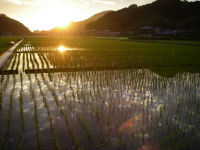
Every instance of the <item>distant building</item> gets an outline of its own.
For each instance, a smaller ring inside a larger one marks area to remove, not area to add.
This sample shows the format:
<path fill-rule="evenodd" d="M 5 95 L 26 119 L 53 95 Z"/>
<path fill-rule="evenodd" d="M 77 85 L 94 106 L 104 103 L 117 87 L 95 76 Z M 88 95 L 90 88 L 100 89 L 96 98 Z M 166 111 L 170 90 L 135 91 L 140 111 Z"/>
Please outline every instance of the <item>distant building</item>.
<path fill-rule="evenodd" d="M 155 34 L 155 29 L 153 27 L 149 26 L 144 26 L 142 27 L 138 30 L 138 33 L 141 35 L 147 36 L 151 36 Z"/>
<path fill-rule="evenodd" d="M 162 31 L 158 34 L 162 35 L 175 36 L 179 33 L 181 32 L 178 30 L 177 30 L 166 29 Z"/>

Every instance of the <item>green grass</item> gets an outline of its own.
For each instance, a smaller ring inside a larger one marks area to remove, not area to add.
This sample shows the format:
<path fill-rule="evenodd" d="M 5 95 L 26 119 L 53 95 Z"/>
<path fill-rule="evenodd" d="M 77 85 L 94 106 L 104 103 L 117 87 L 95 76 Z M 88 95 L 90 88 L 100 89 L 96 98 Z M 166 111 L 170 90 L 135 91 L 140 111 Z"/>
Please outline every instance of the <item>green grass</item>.
<path fill-rule="evenodd" d="M 5 51 L 9 49 L 7 48 L 9 48 L 13 45 L 9 45 L 9 42 L 12 41 L 17 41 L 18 37 L 13 36 L 9 37 L 1 37 L 0 35 L 0 55 Z"/>

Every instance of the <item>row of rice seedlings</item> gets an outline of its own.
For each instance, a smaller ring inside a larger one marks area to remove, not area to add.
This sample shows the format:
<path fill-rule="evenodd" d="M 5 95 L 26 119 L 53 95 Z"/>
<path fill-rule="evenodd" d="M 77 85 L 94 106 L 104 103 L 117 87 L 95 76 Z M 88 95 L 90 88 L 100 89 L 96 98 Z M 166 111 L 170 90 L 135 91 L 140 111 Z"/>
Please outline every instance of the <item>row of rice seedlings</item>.
<path fill-rule="evenodd" d="M 31 54 L 29 53 L 30 60 L 32 68 L 33 69 L 35 69 L 35 64 L 32 58 L 32 54 L 33 56 L 32 52 Z"/>
<path fill-rule="evenodd" d="M 4 91 L 7 87 L 9 82 L 9 75 L 6 75 L 7 78 L 6 79 L 4 84 L 3 85 L 3 89 Z"/>
<path fill-rule="evenodd" d="M 2 72 L 1 79 L 1 90 L 3 90 L 4 91 L 7 87 L 9 80 L 9 74 L 5 75 L 4 74 L 4 72 Z M 6 63 L 4 66 L 4 69 L 10 68 L 8 67 L 12 64 L 11 63 L 14 59 L 13 55 Z M 5 78 L 5 76 L 7 77 L 6 80 L 4 80 Z M 3 82 L 4 81 L 4 84 Z"/>
<path fill-rule="evenodd" d="M 95 141 L 93 142 L 97 144 L 95 145 L 100 145 L 100 142 L 96 140 L 98 139 L 96 137 L 92 135 L 92 132 L 90 127 L 86 119 L 84 119 L 84 117 L 80 114 L 76 113 L 76 116 L 82 127 L 85 131 L 88 137 L 89 141 L 89 147 L 91 148 L 93 141 Z"/>
<path fill-rule="evenodd" d="M 68 119 L 67 115 L 68 114 L 64 112 L 63 109 L 63 108 L 60 104 L 58 100 L 58 97 L 56 93 L 52 87 L 48 86 L 49 90 L 51 91 L 52 95 L 53 96 L 58 108 L 59 108 L 60 112 L 64 119 L 66 124 L 67 129 L 68 127 L 69 132 L 72 137 L 74 144 L 77 150 L 81 150 L 82 148 L 82 146 L 81 146 L 79 138 L 77 137 L 72 126 L 72 125 Z"/>
<path fill-rule="evenodd" d="M 23 75 L 21 72 L 20 75 L 21 87 L 19 100 L 20 102 L 20 112 L 21 124 L 22 130 L 26 129 L 24 127 L 24 119 L 23 115 L 24 117 L 23 112 Z"/>
<path fill-rule="evenodd" d="M 21 89 L 19 95 L 19 102 L 20 114 L 20 118 L 21 128 L 19 129 L 16 141 L 17 149 L 20 150 L 22 145 L 22 141 L 21 140 L 23 135 L 24 129 L 25 131 L 24 122 L 24 118 L 23 103 L 23 91 L 24 93 L 23 88 L 23 75 L 20 71 L 20 77 Z"/>
<path fill-rule="evenodd" d="M 16 70 L 18 70 L 20 64 L 21 58 L 21 53 L 18 53 L 20 54 L 16 54 L 18 55 L 16 67 Z"/>
<path fill-rule="evenodd" d="M 30 89 L 31 97 L 34 103 L 34 119 L 35 125 L 36 137 L 37 143 L 37 147 L 39 150 L 41 145 L 40 140 L 39 128 L 38 123 L 38 112 L 37 105 L 37 101 L 35 97 L 34 90 L 32 87 L 32 81 L 30 75 L 28 75 L 28 76 L 30 83 Z"/>
<path fill-rule="evenodd" d="M 36 53 L 32 54 L 33 56 L 33 61 L 36 65 L 39 70 L 40 66 L 38 62 L 39 60 L 40 59 L 36 59 L 36 55 L 35 57 Z"/>
<path fill-rule="evenodd" d="M 4 72 L 2 72 L 2 74 L 1 74 L 1 80 L 0 80 L 1 81 L 1 87 L 4 80 Z M 2 87 L 1 88 L 2 88 Z"/>
<path fill-rule="evenodd" d="M 20 59 L 17 66 L 19 66 L 17 68 L 19 72 L 23 71 L 24 73 L 25 61 L 25 57 L 24 53 L 19 53 L 18 56 L 19 54 L 19 59 Z"/>
<path fill-rule="evenodd" d="M 11 61 L 13 61 L 13 56 L 11 56 L 11 58 L 7 60 L 5 64 L 4 64 L 2 68 L 0 68 L 2 70 L 7 70 L 11 64 Z M 4 73 L 3 71 L 1 75 L 0 73 L 1 77 L 1 84 L 3 84 L 5 74 Z"/>
<path fill-rule="evenodd" d="M 43 69 L 45 69 L 45 65 L 46 66 L 44 60 L 43 61 L 42 57 L 40 53 L 38 53 L 40 64 L 41 62 L 42 68 Z M 46 68 L 47 68 L 48 67 L 46 67 Z"/>
<path fill-rule="evenodd" d="M 22 67 L 22 71 L 25 71 L 25 58 L 26 56 L 23 52 L 22 56 L 23 55 Z"/>
<path fill-rule="evenodd" d="M 15 64 L 14 61 L 15 59 L 14 54 L 12 54 L 8 61 L 6 63 L 7 67 L 3 67 L 6 69 L 11 69 L 13 64 Z M 9 64 L 8 62 L 9 60 Z"/>
<path fill-rule="evenodd" d="M 22 146 L 22 139 L 25 128 L 24 130 L 24 125 L 23 110 L 23 99 L 22 94 L 23 94 L 21 90 L 20 92 L 19 102 L 20 112 L 20 119 L 21 127 L 18 129 L 17 134 L 15 139 L 16 147 L 17 150 L 20 150 Z"/>
<path fill-rule="evenodd" d="M 41 53 L 41 57 L 42 57 L 48 69 L 50 68 L 50 64 L 46 57 L 45 57 L 43 53 Z"/>
<path fill-rule="evenodd" d="M 11 70 L 14 70 L 16 65 L 17 58 L 17 54 L 15 52 L 14 57 L 14 59 L 11 66 Z"/>
<path fill-rule="evenodd" d="M 41 59 L 42 62 L 42 59 L 45 65 L 46 67 L 47 65 L 47 69 L 50 69 L 51 67 L 51 65 L 44 54 L 42 53 L 40 53 Z M 50 79 L 51 82 L 52 80 L 52 76 L 49 70 L 48 72 L 48 76 Z"/>
<path fill-rule="evenodd" d="M 94 95 L 91 102 L 88 104 L 86 104 L 87 107 L 87 105 L 91 106 L 89 107 L 95 115 L 96 117 L 96 119 L 99 123 L 99 121 L 104 122 L 101 118 L 102 114 L 106 114 L 104 112 L 104 105 L 106 105 L 104 99 L 107 99 L 102 96 L 105 95 L 106 95 L 106 91 L 104 91 L 102 87 L 102 90 L 99 85 L 101 84 L 103 80 L 100 80 L 100 78 L 96 80 L 93 80 L 93 83 L 97 82 L 96 83 L 98 84 L 93 84 L 93 90 L 92 92 L 90 88 L 89 94 L 90 92 L 92 96 L 93 95 Z M 113 122 L 109 119 L 112 118 L 112 114 L 113 114 L 115 109 L 116 109 L 115 107 L 111 107 L 116 105 L 116 101 L 113 103 L 111 103 L 109 104 L 110 108 L 108 113 L 109 115 L 108 117 L 104 116 L 105 119 L 106 117 L 105 123 L 106 121 L 107 128 L 109 129 L 108 131 L 110 132 L 108 138 L 111 139 L 112 132 L 111 131 L 111 126 L 110 122 Z M 81 92 L 82 91 L 81 93 L 83 94 L 83 90 L 89 88 L 87 87 L 83 87 L 82 85 L 81 90 L 82 88 Z M 102 131 L 103 131 L 101 126 L 100 125 L 101 130 L 101 134 L 102 136 Z M 100 103 L 98 105 L 97 107 L 96 104 L 97 106 L 96 102 Z M 84 98 L 86 96 L 82 96 L 84 100 Z M 81 83 L 84 83 L 82 80 Z M 116 98 L 119 99 L 120 99 L 120 97 Z M 87 83 L 86 86 L 88 86 Z M 112 97 L 112 96 L 113 95 L 109 96 Z M 98 100 L 97 98 L 98 96 Z M 100 100 L 102 101 L 99 101 Z"/>
<path fill-rule="evenodd" d="M 48 84 L 46 85 L 54 98 L 56 104 L 59 110 L 65 121 L 67 129 L 68 129 L 71 136 L 73 140 L 74 144 L 74 146 L 75 146 L 77 150 L 79 150 L 83 149 L 80 143 L 80 141 L 76 134 L 75 133 L 75 132 L 71 123 L 68 118 L 68 116 L 66 112 L 64 112 L 62 105 L 59 101 L 58 98 L 58 96 L 55 91 L 53 87 Z M 44 81 L 44 83 L 47 83 L 47 81 Z M 49 80 L 51 80 L 50 78 Z"/>
<path fill-rule="evenodd" d="M 28 53 L 26 53 L 26 61 L 27 69 L 35 69 L 35 65 L 33 59 L 32 58 L 32 54 Z"/>
<path fill-rule="evenodd" d="M 15 52 L 21 52 L 23 50 L 25 43 L 25 41 L 23 41 L 23 43 L 22 41 L 14 51 Z"/>
<path fill-rule="evenodd" d="M 42 88 L 40 80 L 36 80 L 38 81 L 38 86 L 41 94 L 43 98 L 43 102 L 47 111 L 48 115 L 48 117 L 50 125 L 51 132 L 52 138 L 53 144 L 54 142 L 54 147 L 56 150 L 60 149 L 59 146 L 57 138 L 55 134 L 55 128 L 53 123 L 52 116 L 51 116 L 49 108 L 46 97 L 43 91 L 42 92 Z"/>
<path fill-rule="evenodd" d="M 25 43 L 21 43 L 19 48 L 17 50 L 18 53 L 28 53 L 32 52 L 33 48 L 31 45 L 26 42 Z"/>
<path fill-rule="evenodd" d="M 30 69 L 29 62 L 30 64 L 29 60 L 28 56 L 29 56 L 27 52 L 26 54 L 26 61 L 27 69 Z"/>
<path fill-rule="evenodd" d="M 4 72 L 2 72 L 1 77 L 1 89 L 4 90 L 6 89 L 9 82 L 9 74 L 5 75 Z M 11 65 L 8 63 L 6 63 L 6 66 Z M 7 69 L 7 68 L 8 67 L 4 68 Z M 6 80 L 5 78 L 6 75 Z M 10 62 L 10 61 L 9 60 L 9 62 Z"/>
<path fill-rule="evenodd" d="M 4 145 L 7 141 L 9 136 L 10 126 L 11 121 L 12 117 L 12 113 L 13 101 L 13 96 L 15 89 L 15 79 L 16 81 L 15 75 L 13 75 L 14 81 L 12 91 L 11 89 L 10 100 L 9 104 L 8 117 L 6 123 L 6 128 L 4 136 L 3 134 L 0 140 L 0 147 L 2 150 L 4 149 Z"/>

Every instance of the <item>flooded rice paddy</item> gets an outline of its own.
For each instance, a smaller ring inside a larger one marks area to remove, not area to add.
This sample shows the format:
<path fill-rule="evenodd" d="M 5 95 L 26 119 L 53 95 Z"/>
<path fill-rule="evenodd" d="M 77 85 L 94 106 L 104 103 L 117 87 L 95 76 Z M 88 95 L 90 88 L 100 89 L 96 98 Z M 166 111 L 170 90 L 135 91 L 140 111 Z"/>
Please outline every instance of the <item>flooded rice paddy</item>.
<path fill-rule="evenodd" d="M 63 150 L 78 149 L 94 150 L 99 149 L 123 150 L 127 149 L 138 150 L 195 150 L 200 149 L 200 74 L 185 72 L 175 74 L 169 78 L 156 73 L 149 69 L 136 69 L 108 70 L 108 69 L 96 71 L 95 70 L 63 72 L 51 72 L 51 68 L 84 67 L 94 67 L 93 58 L 89 60 L 75 51 L 60 52 L 53 48 L 34 47 L 29 44 L 25 44 L 17 49 L 10 60 L 4 65 L 4 70 L 18 71 L 18 73 L 13 73 L 1 74 L 0 79 L 0 149 L 10 150 L 19 149 L 25 150 L 46 149 L 50 150 L 59 149 Z M 47 69 L 47 72 L 25 73 L 30 70 Z M 96 66 L 108 66 L 97 61 Z M 113 62 L 113 66 L 119 62 Z M 161 70 L 166 68 L 160 68 Z"/>

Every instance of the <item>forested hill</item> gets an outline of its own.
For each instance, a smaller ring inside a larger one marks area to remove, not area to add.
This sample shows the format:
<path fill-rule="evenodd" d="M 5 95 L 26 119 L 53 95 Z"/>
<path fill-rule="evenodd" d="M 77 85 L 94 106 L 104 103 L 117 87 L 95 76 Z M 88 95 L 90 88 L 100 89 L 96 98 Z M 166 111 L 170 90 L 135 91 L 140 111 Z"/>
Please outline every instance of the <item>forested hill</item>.
<path fill-rule="evenodd" d="M 3 14 L 0 14 L 0 35 L 27 35 L 31 33 L 29 29 L 21 23 L 15 20 L 10 18 Z"/>
<path fill-rule="evenodd" d="M 108 11 L 104 11 L 96 14 L 85 20 L 77 22 L 73 22 L 68 28 L 67 30 L 80 30 L 85 29 L 85 26 L 89 23 L 96 21 L 100 18 L 107 14 L 107 13 L 112 12 L 114 11 L 109 10 Z"/>
<path fill-rule="evenodd" d="M 112 31 L 121 31 L 134 30 L 144 26 L 159 27 L 165 29 L 200 29 L 200 1 L 190 2 L 178 0 L 158 0 L 154 2 L 153 3 L 137 7 L 137 5 L 131 5 L 130 7 L 119 10 L 118 11 L 110 12 L 106 14 L 101 18 L 93 22 L 89 23 L 85 26 L 89 29 L 93 29 L 102 30 L 108 29 Z"/>

